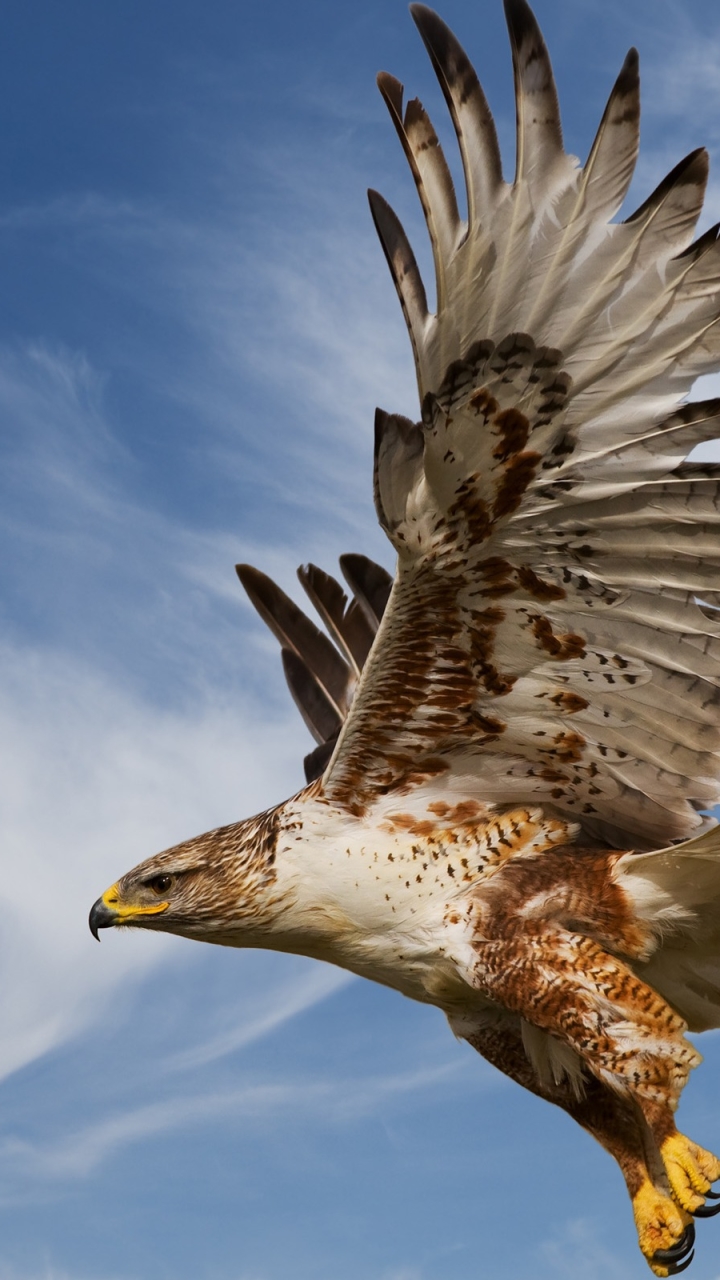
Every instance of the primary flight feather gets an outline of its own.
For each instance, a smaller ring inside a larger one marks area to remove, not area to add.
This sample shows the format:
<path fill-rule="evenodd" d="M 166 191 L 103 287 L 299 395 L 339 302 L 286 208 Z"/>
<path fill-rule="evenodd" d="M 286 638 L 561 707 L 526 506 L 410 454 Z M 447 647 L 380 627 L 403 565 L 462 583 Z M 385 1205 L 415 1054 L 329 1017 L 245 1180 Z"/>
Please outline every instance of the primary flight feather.
<path fill-rule="evenodd" d="M 720 1026 L 720 834 L 707 810 L 720 801 L 720 467 L 685 462 L 694 445 L 720 436 L 720 401 L 686 403 L 694 379 L 720 367 L 720 242 L 715 228 L 693 242 L 709 169 L 702 149 L 684 159 L 630 218 L 613 222 L 630 185 L 638 150 L 638 54 L 629 52 L 584 167 L 565 153 L 553 76 L 544 40 L 525 0 L 505 0 L 518 103 L 515 180 L 505 181 L 493 120 L 473 68 L 455 37 L 429 8 L 410 6 L 450 110 L 461 152 L 468 218 L 462 216 L 444 156 L 424 107 L 386 73 L 378 81 L 416 183 L 430 235 L 437 284 L 434 314 L 402 225 L 382 197 L 371 191 L 371 209 L 408 325 L 420 393 L 421 421 L 377 411 L 374 486 L 378 517 L 398 555 L 395 579 L 362 556 L 344 556 L 340 565 L 351 594 L 314 565 L 299 575 L 332 640 L 256 568 L 237 567 L 250 598 L 281 643 L 288 685 L 317 744 L 305 761 L 308 784 L 296 797 L 255 818 L 205 834 L 147 860 L 106 891 L 90 912 L 91 929 L 132 924 L 231 946 L 263 946 L 322 958 L 444 1009 L 454 1032 L 519 1083 L 569 1112 L 616 1158 L 629 1188 L 642 1252 L 657 1276 L 673 1275 L 690 1265 L 696 1218 L 712 1216 L 720 1161 L 676 1130 L 673 1118 L 683 1086 L 700 1057 L 684 1033 Z"/>

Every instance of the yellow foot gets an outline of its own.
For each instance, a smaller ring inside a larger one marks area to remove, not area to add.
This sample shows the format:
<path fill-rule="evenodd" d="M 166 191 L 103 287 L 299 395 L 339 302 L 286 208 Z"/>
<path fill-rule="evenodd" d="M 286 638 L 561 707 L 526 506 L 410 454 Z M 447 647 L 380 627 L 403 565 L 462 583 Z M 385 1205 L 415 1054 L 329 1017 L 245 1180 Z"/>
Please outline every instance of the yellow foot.
<path fill-rule="evenodd" d="M 654 1274 L 659 1277 L 673 1276 L 686 1267 L 692 1259 L 692 1251 L 694 1240 L 694 1225 L 691 1216 L 680 1208 L 672 1199 L 658 1191 L 650 1181 L 645 1181 L 633 1198 L 632 1202 L 640 1248 Z"/>
<path fill-rule="evenodd" d="M 708 1216 L 712 1211 L 703 1212 L 704 1201 L 714 1183 L 720 1176 L 720 1160 L 681 1134 L 677 1132 L 662 1143 L 660 1151 L 675 1200 L 684 1210 L 697 1216 Z"/>

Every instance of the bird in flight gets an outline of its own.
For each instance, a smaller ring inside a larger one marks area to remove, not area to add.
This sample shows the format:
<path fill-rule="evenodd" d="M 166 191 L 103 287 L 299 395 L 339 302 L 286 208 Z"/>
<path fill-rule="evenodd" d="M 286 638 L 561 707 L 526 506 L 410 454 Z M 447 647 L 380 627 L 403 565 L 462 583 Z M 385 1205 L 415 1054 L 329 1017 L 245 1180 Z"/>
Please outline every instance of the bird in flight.
<path fill-rule="evenodd" d="M 371 191 L 370 206 L 408 325 L 419 386 L 420 420 L 376 412 L 374 489 L 378 517 L 398 557 L 394 579 L 361 555 L 344 556 L 340 565 L 351 594 L 314 565 L 300 570 L 301 581 L 327 630 L 323 632 L 262 573 L 246 565 L 237 569 L 249 596 L 280 641 L 287 682 L 317 744 L 306 760 L 307 786 L 273 810 L 181 843 L 128 871 L 92 906 L 90 928 L 140 926 L 228 946 L 269 948 L 317 957 L 443 1009 L 454 1033 L 518 1083 L 568 1112 L 617 1160 L 629 1191 L 642 1252 L 656 1276 L 676 1275 L 692 1261 L 696 1220 L 718 1213 L 720 1161 L 676 1129 L 674 1114 L 690 1071 L 701 1059 L 685 1033 L 720 1026 L 720 833 L 708 811 L 720 801 L 720 465 L 685 461 L 696 444 L 720 436 L 720 400 L 687 402 L 695 378 L 720 368 L 720 243 L 717 226 L 693 241 L 709 170 L 702 148 L 681 161 L 632 216 L 618 220 L 639 150 L 638 57 L 631 49 L 618 76 L 584 167 L 564 151 L 556 92 L 546 45 L 526 0 L 505 0 L 517 103 L 517 153 L 514 180 L 505 181 L 493 119 L 472 65 L 454 35 L 428 7 L 411 5 L 457 133 L 466 190 L 465 213 L 428 115 L 395 78 L 382 73 L 378 81 L 419 193 L 432 246 L 437 294 L 433 312 L 404 229 L 383 197 Z"/>

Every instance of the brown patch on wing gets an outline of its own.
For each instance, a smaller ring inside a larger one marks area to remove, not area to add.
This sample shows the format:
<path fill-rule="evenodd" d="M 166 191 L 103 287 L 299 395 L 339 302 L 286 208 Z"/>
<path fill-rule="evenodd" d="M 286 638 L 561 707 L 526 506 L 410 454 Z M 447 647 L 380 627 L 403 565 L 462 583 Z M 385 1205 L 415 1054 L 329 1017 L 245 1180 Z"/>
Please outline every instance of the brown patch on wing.
<path fill-rule="evenodd" d="M 541 647 L 553 658 L 560 661 L 586 656 L 586 640 L 577 633 L 569 633 L 558 635 L 554 633 L 550 621 L 542 615 L 533 615 L 532 620 L 532 630 Z"/>
<path fill-rule="evenodd" d="M 427 820 L 412 814 L 399 812 L 389 814 L 381 824 L 382 829 L 391 833 L 404 832 L 414 837 L 413 856 L 417 854 L 428 863 L 441 864 L 451 880 L 458 878 L 466 883 L 476 882 L 481 877 L 487 877 L 510 858 L 527 853 L 540 853 L 568 840 L 571 836 L 568 823 L 544 816 L 540 810 L 516 809 L 489 816 L 486 807 L 475 801 L 469 800 L 452 805 L 442 801 L 433 802 L 427 809 L 436 815 L 435 820 Z M 448 855 L 452 855 L 452 862 L 447 862 Z"/>
<path fill-rule="evenodd" d="M 493 457 L 504 463 L 512 456 L 522 451 L 526 445 L 530 429 L 530 423 L 527 417 L 514 407 L 496 414 L 495 423 L 501 438 L 499 443 L 493 451 Z"/>
<path fill-rule="evenodd" d="M 550 696 L 549 701 L 553 703 L 558 709 L 569 714 L 574 714 L 585 709 L 589 706 L 588 700 L 578 694 L 571 691 L 560 691 Z"/>
<path fill-rule="evenodd" d="M 449 758 L 458 751 L 475 752 L 490 748 L 507 730 L 506 720 L 482 700 L 502 698 L 511 692 L 518 677 L 515 672 L 502 670 L 497 663 L 498 631 L 507 614 L 499 603 L 488 603 L 484 609 L 465 609 L 458 601 L 472 583 L 474 597 L 520 593 L 553 598 L 562 593 L 522 566 L 518 567 L 501 557 L 488 557 L 478 565 L 452 575 L 427 560 L 404 578 L 383 637 L 381 662 L 371 667 L 326 787 L 328 797 L 359 817 L 376 797 L 394 790 L 401 795 L 450 768 Z M 531 632 L 540 647 L 558 661 L 585 654 L 585 641 L 580 635 L 556 635 L 545 615 L 530 613 Z M 559 765 L 579 760 L 585 741 L 578 735 L 561 735 L 547 750 Z M 582 698 L 565 693 L 565 711 L 580 710 Z M 478 576 L 485 585 L 479 592 L 475 586 Z M 566 775 L 558 775 L 557 780 L 566 783 Z"/>
<path fill-rule="evenodd" d="M 389 815 L 381 825 L 384 829 L 392 831 L 404 831 L 414 836 L 423 837 L 434 835 L 438 827 L 438 823 L 432 820 L 419 819 L 416 815 L 401 813 L 395 813 Z"/>
<path fill-rule="evenodd" d="M 540 600 L 547 601 L 563 599 L 567 596 L 564 588 L 558 585 L 546 582 L 537 575 L 529 566 L 522 565 L 517 568 L 517 575 L 521 585 L 529 594 Z"/>
<path fill-rule="evenodd" d="M 516 454 L 505 466 L 497 489 L 492 512 L 494 521 L 500 520 L 516 511 L 520 505 L 525 492 L 535 476 L 541 457 L 536 451 Z"/>
<path fill-rule="evenodd" d="M 535 451 L 524 451 L 531 429 L 531 420 L 515 407 L 500 409 L 498 402 L 486 386 L 482 386 L 471 395 L 461 412 L 470 410 L 478 420 L 478 431 L 486 429 L 497 441 L 491 454 L 497 465 L 487 471 L 475 471 L 460 477 L 454 492 L 454 500 L 446 510 L 447 528 L 445 537 L 446 545 L 480 545 L 492 535 L 497 524 L 517 510 L 528 487 L 534 478 L 542 457 Z M 440 428 L 443 434 L 452 429 L 453 418 L 448 410 Z M 445 458 L 455 457 L 450 449 Z"/>
<path fill-rule="evenodd" d="M 479 545 L 486 541 L 493 531 L 493 523 L 488 503 L 477 490 L 481 477 L 477 472 L 465 477 L 455 488 L 455 501 L 447 508 L 447 526 L 445 536 L 446 545 L 453 547 L 459 543 L 469 542 L 475 545 Z"/>
<path fill-rule="evenodd" d="M 479 564 L 477 570 L 479 575 L 486 584 L 479 594 L 485 597 L 498 597 L 513 593 L 516 589 L 516 584 L 513 580 L 514 568 L 508 561 L 500 557 L 488 557 Z"/>
<path fill-rule="evenodd" d="M 504 611 L 496 606 L 482 611 L 473 611 L 471 616 L 473 625 L 470 634 L 470 656 L 479 685 L 492 695 L 502 696 L 510 692 L 515 682 L 516 677 L 509 673 L 500 672 L 494 662 L 497 628 L 505 617 Z M 503 722 L 489 719 L 485 731 L 497 733 L 503 731 L 505 727 Z"/>
<path fill-rule="evenodd" d="M 454 826 L 477 821 L 486 808 L 476 800 L 466 800 L 453 805 L 439 800 L 428 805 L 428 811 L 434 814 L 443 821 L 445 826 Z"/>
<path fill-rule="evenodd" d="M 489 699 L 503 698 L 512 691 L 518 676 L 497 666 L 498 630 L 506 619 L 506 610 L 497 602 L 478 609 L 461 607 L 458 596 L 467 594 L 469 574 L 443 575 L 426 562 L 404 581 L 383 640 L 383 662 L 369 672 L 361 701 L 326 786 L 327 798 L 361 817 L 378 796 L 392 792 L 400 796 L 447 771 L 458 751 L 472 755 L 491 750 L 507 731 L 507 718 L 500 717 Z M 557 802 L 586 781 L 570 769 L 585 760 L 587 740 L 578 732 L 564 730 L 541 736 L 527 764 L 528 777 L 541 780 Z M 551 621 L 543 614 L 529 612 L 527 634 L 557 663 L 585 656 L 585 638 L 575 633 L 555 633 Z M 538 594 L 540 579 L 530 578 L 506 560 L 490 556 L 477 567 L 485 580 L 509 592 Z M 571 690 L 550 690 L 550 700 L 556 710 L 570 716 L 589 706 L 587 700 Z M 406 829 L 420 835 L 430 831 L 414 816 Z M 594 813 L 593 805 L 585 804 L 582 813 Z"/>
<path fill-rule="evenodd" d="M 574 732 L 567 731 L 556 734 L 552 741 L 552 745 L 540 749 L 541 753 L 548 753 L 562 763 L 576 762 L 582 760 L 586 740 L 579 734 Z"/>
<path fill-rule="evenodd" d="M 504 732 L 507 727 L 506 723 L 494 717 L 488 715 L 484 715 L 476 711 L 472 711 L 472 722 L 485 736 L 498 735 Z"/>
<path fill-rule="evenodd" d="M 400 812 L 388 814 L 381 825 L 382 829 L 393 832 L 402 831 L 414 836 L 422 838 L 428 837 L 441 833 L 446 837 L 449 831 L 485 828 L 487 821 L 487 809 L 480 802 L 470 799 L 453 805 L 443 801 L 435 801 L 427 806 L 427 812 L 434 816 L 430 819 L 424 819 L 413 814 Z"/>
<path fill-rule="evenodd" d="M 492 395 L 486 387 L 481 387 L 470 396 L 468 403 L 477 416 L 483 416 L 485 426 L 497 413 L 499 406 L 497 401 Z"/>
<path fill-rule="evenodd" d="M 563 599 L 567 596 L 563 587 L 553 583 L 549 583 L 542 579 L 527 565 L 515 566 L 502 557 L 488 557 L 479 564 L 478 571 L 487 585 L 481 592 L 482 596 L 497 597 L 512 594 L 520 587 L 529 595 L 541 601 L 549 601 Z"/>
<path fill-rule="evenodd" d="M 401 793 L 449 768 L 447 756 L 461 744 L 472 749 L 495 740 L 504 729 L 504 723 L 493 715 L 478 714 L 475 705 L 481 687 L 498 693 L 510 691 L 515 678 L 498 672 L 492 662 L 495 630 L 504 615 L 501 610 L 486 610 L 470 630 L 457 598 L 460 581 L 436 572 L 433 565 L 423 565 L 403 587 L 384 637 L 382 663 L 368 669 L 361 706 L 354 715 L 330 780 L 329 797 L 360 815 L 375 796 L 393 789 Z"/>

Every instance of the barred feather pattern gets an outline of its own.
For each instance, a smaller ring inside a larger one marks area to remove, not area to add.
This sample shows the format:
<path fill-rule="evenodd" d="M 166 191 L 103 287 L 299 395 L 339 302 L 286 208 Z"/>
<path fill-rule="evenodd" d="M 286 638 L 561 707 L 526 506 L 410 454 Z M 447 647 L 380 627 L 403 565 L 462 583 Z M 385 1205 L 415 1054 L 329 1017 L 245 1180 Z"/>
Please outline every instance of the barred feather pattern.
<path fill-rule="evenodd" d="M 508 0 L 518 108 L 518 163 L 513 184 L 501 180 L 494 126 L 470 62 L 441 19 L 419 4 L 411 7 L 456 124 L 467 188 L 469 219 L 462 222 L 437 137 L 419 102 L 402 109 L 402 85 L 386 75 L 379 82 L 420 194 L 435 259 L 438 307 L 431 315 L 414 257 L 399 221 L 381 198 L 371 192 L 371 206 L 406 317 L 416 362 L 422 421 L 377 413 L 375 494 L 379 517 L 399 556 L 390 604 L 323 783 L 327 798 L 359 815 L 392 787 L 406 792 L 431 780 L 436 791 L 461 776 L 485 803 L 541 803 L 574 819 L 595 839 L 647 848 L 703 830 L 704 811 L 720 799 L 718 552 L 719 488 L 717 468 L 685 463 L 693 446 L 720 435 L 720 401 L 684 403 L 695 376 L 716 368 L 720 352 L 720 247 L 715 230 L 691 244 L 707 178 L 707 156 L 699 150 L 678 165 L 634 215 L 622 222 L 611 221 L 627 191 L 637 155 L 639 111 L 637 56 L 632 50 L 618 76 L 585 168 L 565 154 L 548 52 L 524 0 Z"/>

